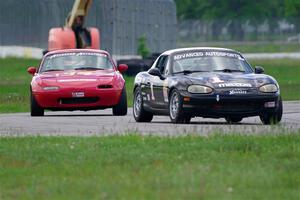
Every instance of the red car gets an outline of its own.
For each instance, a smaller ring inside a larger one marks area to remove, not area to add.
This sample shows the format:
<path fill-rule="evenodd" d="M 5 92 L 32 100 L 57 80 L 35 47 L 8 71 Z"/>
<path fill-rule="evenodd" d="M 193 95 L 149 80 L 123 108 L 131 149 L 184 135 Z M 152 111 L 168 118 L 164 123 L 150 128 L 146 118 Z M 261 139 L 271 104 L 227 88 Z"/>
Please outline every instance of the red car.
<path fill-rule="evenodd" d="M 31 98 L 31 116 L 44 116 L 44 109 L 56 111 L 65 110 L 69 111 L 78 110 L 85 110 L 83 111 L 98 109 L 112 108 L 114 115 L 127 115 L 127 101 L 125 83 L 121 73 L 127 70 L 127 65 L 122 64 L 117 67 L 108 52 L 100 50 L 72 49 L 48 52 L 43 58 L 39 67 L 29 67 L 27 71 L 33 75 L 30 88 Z"/>

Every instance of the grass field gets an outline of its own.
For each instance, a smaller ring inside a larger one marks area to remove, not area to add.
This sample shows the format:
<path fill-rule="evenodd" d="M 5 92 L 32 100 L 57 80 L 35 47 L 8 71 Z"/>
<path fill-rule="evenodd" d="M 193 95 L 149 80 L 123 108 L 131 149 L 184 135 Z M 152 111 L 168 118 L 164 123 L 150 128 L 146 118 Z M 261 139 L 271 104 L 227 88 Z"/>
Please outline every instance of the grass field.
<path fill-rule="evenodd" d="M 0 112 L 4 113 L 9 112 L 25 112 L 29 111 L 29 86 L 31 77 L 26 71 L 28 66 L 37 66 L 39 62 L 38 60 L 26 59 L 6 58 L 8 59 L 0 59 Z M 300 71 L 300 60 L 289 60 L 284 59 L 280 60 L 265 60 L 249 61 L 253 66 L 257 65 L 264 66 L 266 73 L 271 75 L 277 79 L 281 87 L 282 95 L 284 100 L 300 100 L 300 77 L 299 79 Z M 130 107 L 132 104 L 132 90 L 134 78 L 132 77 L 125 77 L 126 81 L 127 92 L 128 98 L 128 103 Z"/>
<path fill-rule="evenodd" d="M 299 132 L 295 134 L 276 136 L 217 135 L 206 137 L 189 136 L 174 138 L 147 137 L 137 136 L 91 137 L 38 137 L 0 138 L 0 199 L 273 199 L 300 199 L 300 137 Z"/>
<path fill-rule="evenodd" d="M 270 75 L 277 79 L 279 83 L 282 96 L 283 100 L 300 100 L 300 60 L 278 59 L 276 60 L 252 60 L 248 61 L 250 62 L 252 66 L 261 66 L 265 69 L 265 73 Z"/>

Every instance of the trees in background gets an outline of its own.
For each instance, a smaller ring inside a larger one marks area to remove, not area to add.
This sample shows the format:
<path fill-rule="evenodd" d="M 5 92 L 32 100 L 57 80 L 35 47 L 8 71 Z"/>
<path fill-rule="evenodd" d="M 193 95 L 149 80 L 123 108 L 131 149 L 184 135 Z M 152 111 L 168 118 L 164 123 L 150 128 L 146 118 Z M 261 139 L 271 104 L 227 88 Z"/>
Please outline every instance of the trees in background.
<path fill-rule="evenodd" d="M 300 23 L 295 22 L 295 20 L 300 22 L 297 18 L 300 18 L 300 0 L 261 0 L 257 1 L 249 0 L 175 0 L 177 7 L 177 15 L 179 19 L 188 20 L 193 20 L 197 19 L 204 20 L 211 20 L 212 24 L 212 36 L 217 36 L 220 29 L 216 21 L 221 21 L 223 20 L 229 23 L 229 30 L 232 40 L 239 40 L 243 39 L 244 35 L 242 26 L 243 22 L 247 22 L 253 25 L 261 24 L 265 20 L 269 20 L 270 29 L 275 28 L 277 24 L 274 24 L 275 18 L 286 18 L 295 24 L 299 24 L 297 27 L 300 28 Z"/>
<path fill-rule="evenodd" d="M 285 0 L 284 3 L 284 16 L 288 18 L 290 22 L 291 22 L 296 25 L 296 28 L 297 32 L 300 32 L 300 0 Z"/>
<path fill-rule="evenodd" d="M 257 1 L 249 0 L 175 0 L 177 7 L 177 14 L 179 18 L 184 19 L 216 19 L 220 18 L 233 19 L 237 18 L 244 19 L 261 19 L 279 17 L 300 17 L 300 0 L 261 0 Z"/>

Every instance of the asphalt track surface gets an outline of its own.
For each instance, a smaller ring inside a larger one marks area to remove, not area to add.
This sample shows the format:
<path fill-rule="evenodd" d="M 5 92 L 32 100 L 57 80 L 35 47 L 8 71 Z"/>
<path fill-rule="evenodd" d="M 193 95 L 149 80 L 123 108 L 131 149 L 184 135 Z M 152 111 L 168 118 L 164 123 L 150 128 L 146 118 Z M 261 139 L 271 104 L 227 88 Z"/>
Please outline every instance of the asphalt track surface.
<path fill-rule="evenodd" d="M 0 114 L 0 136 L 7 136 L 48 135 L 82 136 L 101 135 L 114 135 L 133 134 L 165 136 L 174 136 L 191 134 L 198 135 L 206 135 L 214 133 L 218 133 L 225 134 L 229 133 L 248 134 L 275 134 L 295 132 L 300 130 L 300 102 L 291 101 L 293 102 L 284 102 L 284 112 L 282 121 L 279 126 L 262 125 L 258 117 L 245 118 L 240 123 L 234 124 L 227 124 L 224 119 L 193 118 L 190 124 L 171 124 L 168 116 L 155 116 L 151 123 L 136 123 L 132 114 L 132 108 L 128 108 L 128 116 L 113 116 L 111 109 L 83 112 L 84 111 L 64 112 L 46 112 L 44 117 L 31 117 L 29 113 Z"/>

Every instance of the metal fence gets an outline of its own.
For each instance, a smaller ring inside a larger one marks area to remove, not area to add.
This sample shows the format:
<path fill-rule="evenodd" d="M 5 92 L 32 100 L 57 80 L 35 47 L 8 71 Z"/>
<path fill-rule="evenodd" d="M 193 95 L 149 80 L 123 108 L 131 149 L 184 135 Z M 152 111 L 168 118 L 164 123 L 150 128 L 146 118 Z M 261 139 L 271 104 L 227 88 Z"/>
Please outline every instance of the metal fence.
<path fill-rule="evenodd" d="M 258 21 L 248 20 L 221 20 L 223 19 L 215 20 L 178 20 L 178 39 L 179 43 L 205 42 L 236 41 L 253 41 L 257 42 L 262 41 L 266 42 L 270 41 L 293 42 L 300 42 L 300 19 L 281 19 L 276 18 L 272 19 L 267 19 Z"/>
<path fill-rule="evenodd" d="M 99 28 L 101 33 L 101 48 L 109 51 L 113 54 L 122 55 L 133 55 L 137 53 L 137 42 L 139 37 L 144 36 L 147 38 L 147 45 L 152 52 L 160 52 L 164 50 L 176 47 L 176 26 L 177 22 L 176 17 L 176 6 L 173 0 L 94 0 L 92 7 L 86 20 L 86 26 L 93 26 Z M 7 45 L 15 45 L 37 47 L 47 49 L 48 32 L 50 28 L 64 25 L 67 16 L 72 7 L 74 0 L 6 0 L 0 2 L 0 46 Z"/>

